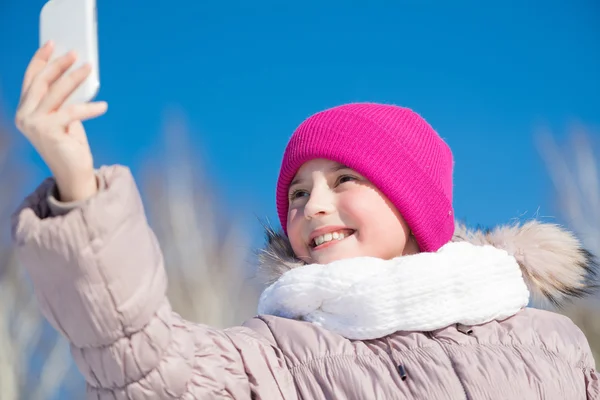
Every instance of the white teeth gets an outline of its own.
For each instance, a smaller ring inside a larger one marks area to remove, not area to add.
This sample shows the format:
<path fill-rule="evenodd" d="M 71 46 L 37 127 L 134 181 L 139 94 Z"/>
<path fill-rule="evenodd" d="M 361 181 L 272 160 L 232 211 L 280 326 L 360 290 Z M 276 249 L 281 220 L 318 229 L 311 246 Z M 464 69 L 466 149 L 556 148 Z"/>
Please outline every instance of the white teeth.
<path fill-rule="evenodd" d="M 334 240 L 341 240 L 348 236 L 345 233 L 341 232 L 332 232 L 334 233 L 329 233 L 319 236 L 314 239 L 315 246 L 318 246 L 324 243 Z"/>

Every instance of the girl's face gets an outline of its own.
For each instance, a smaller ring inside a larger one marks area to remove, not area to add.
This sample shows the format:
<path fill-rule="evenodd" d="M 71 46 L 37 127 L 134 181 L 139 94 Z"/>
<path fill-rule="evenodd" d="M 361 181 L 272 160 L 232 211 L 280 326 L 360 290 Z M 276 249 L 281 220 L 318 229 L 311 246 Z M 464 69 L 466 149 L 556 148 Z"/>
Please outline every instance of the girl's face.
<path fill-rule="evenodd" d="M 418 247 L 406 223 L 394 205 L 368 180 L 353 170 L 333 161 L 322 159 L 315 159 L 304 164 L 297 173 L 288 191 L 289 204 L 287 230 L 291 244 L 296 256 L 307 263 L 325 264 L 341 259 L 365 256 L 389 259 L 403 255 L 418 253 Z"/>

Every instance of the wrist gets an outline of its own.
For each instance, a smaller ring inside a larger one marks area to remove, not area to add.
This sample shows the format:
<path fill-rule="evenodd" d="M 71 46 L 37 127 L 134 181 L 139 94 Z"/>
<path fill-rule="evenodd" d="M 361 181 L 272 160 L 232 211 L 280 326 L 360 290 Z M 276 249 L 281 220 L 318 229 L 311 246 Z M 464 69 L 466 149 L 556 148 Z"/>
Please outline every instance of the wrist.
<path fill-rule="evenodd" d="M 59 197 L 61 202 L 73 202 L 86 200 L 94 196 L 98 191 L 98 183 L 96 175 L 92 172 L 84 177 L 73 180 L 69 180 L 68 182 L 64 182 L 57 178 L 56 181 Z"/>

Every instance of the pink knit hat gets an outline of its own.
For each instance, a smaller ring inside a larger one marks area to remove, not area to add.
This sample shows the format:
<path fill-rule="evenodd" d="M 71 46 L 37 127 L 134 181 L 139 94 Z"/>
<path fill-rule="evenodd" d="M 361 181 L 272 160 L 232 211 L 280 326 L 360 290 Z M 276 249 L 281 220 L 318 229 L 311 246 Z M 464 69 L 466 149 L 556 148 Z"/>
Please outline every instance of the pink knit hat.
<path fill-rule="evenodd" d="M 301 166 L 312 159 L 323 158 L 338 162 L 355 170 L 371 181 L 397 208 L 413 232 L 421 251 L 428 252 L 436 251 L 451 240 L 454 230 L 454 218 L 452 204 L 452 180 L 453 160 L 450 148 L 424 119 L 410 109 L 395 106 L 369 103 L 356 103 L 335 107 L 318 113 L 305 120 L 293 134 L 285 150 L 276 190 L 277 209 L 282 227 L 287 235 L 288 191 L 290 183 Z"/>

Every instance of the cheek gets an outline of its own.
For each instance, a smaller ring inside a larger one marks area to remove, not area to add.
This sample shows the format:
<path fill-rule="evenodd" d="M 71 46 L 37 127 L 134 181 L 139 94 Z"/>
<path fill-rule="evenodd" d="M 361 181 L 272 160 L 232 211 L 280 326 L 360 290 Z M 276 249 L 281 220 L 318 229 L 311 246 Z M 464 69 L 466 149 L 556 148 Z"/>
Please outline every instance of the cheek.
<path fill-rule="evenodd" d="M 373 212 L 376 208 L 372 201 L 369 191 L 357 190 L 352 193 L 345 193 L 339 196 L 337 204 L 337 210 L 343 222 L 352 227 L 357 229 L 364 228 L 369 225 Z"/>
<path fill-rule="evenodd" d="M 294 251 L 297 255 L 304 251 L 304 246 L 302 238 L 302 225 L 303 215 L 300 210 L 296 208 L 297 209 L 291 209 L 288 213 L 287 231 L 288 237 Z"/>
<path fill-rule="evenodd" d="M 393 244 L 403 246 L 408 235 L 409 229 L 397 210 L 383 195 L 372 189 L 367 188 L 359 193 L 354 193 L 357 195 L 341 199 L 340 204 L 340 214 L 344 215 L 349 223 L 362 232 L 361 239 L 377 247 L 381 246 L 388 247 Z"/>
<path fill-rule="evenodd" d="M 378 244 L 378 248 L 381 257 L 387 259 L 403 255 L 405 250 L 410 231 L 406 223 L 397 210 L 389 201 L 384 201 L 373 216 L 373 220 L 378 224 L 376 225 L 377 233 L 373 235 Z"/>

